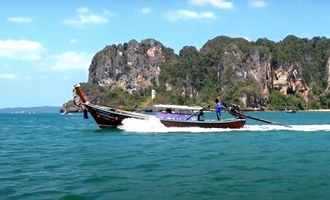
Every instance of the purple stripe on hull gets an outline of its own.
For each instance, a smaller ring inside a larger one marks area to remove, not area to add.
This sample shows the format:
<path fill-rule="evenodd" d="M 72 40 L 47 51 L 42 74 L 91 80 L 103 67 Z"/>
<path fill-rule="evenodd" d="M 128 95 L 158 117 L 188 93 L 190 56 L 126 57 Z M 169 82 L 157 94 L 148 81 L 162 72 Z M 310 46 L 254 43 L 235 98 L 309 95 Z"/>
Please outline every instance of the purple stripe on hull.
<path fill-rule="evenodd" d="M 160 112 L 155 115 L 161 120 L 173 120 L 182 121 L 187 119 L 188 117 L 189 119 L 190 120 L 198 120 L 196 119 L 198 118 L 194 117 L 189 118 L 191 115 L 175 113 L 166 113 Z"/>

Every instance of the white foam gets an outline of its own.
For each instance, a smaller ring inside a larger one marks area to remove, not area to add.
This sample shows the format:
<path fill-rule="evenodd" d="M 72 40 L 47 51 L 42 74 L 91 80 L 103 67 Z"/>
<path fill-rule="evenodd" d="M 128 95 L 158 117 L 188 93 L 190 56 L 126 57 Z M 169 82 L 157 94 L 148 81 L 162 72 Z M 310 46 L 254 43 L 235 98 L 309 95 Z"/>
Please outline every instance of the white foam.
<path fill-rule="evenodd" d="M 219 133 L 223 132 L 227 132 L 248 131 L 258 132 L 277 131 L 296 131 L 303 132 L 324 131 L 330 131 L 330 124 L 325 124 L 303 125 L 292 125 L 288 126 L 272 125 L 247 125 L 240 129 L 231 129 L 209 128 L 198 128 L 194 127 L 188 128 L 179 128 L 181 127 L 176 128 L 172 127 L 170 128 L 166 127 L 161 123 L 159 119 L 155 117 L 151 117 L 151 118 L 147 120 L 143 120 L 128 118 L 123 121 L 123 125 L 119 127 L 122 130 L 129 132 L 153 133 L 163 133 L 186 132 L 197 133 L 210 132 L 214 133 L 219 132 Z"/>

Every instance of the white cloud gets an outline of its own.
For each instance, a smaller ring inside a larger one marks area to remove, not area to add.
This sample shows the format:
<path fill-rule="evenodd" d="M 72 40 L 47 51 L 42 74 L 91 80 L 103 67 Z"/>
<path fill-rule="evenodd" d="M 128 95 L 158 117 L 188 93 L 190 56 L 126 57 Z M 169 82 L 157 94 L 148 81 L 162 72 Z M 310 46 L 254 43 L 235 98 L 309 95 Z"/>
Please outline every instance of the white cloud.
<path fill-rule="evenodd" d="M 0 57 L 19 60 L 26 60 L 33 61 L 40 60 L 44 51 L 44 49 L 41 43 L 35 41 L 27 40 L 0 40 Z"/>
<path fill-rule="evenodd" d="M 50 71 L 48 70 L 57 71 L 63 71 L 78 70 L 87 71 L 92 59 L 93 55 L 84 52 L 68 51 L 57 54 L 50 54 L 47 49 L 43 47 L 41 43 L 35 41 L 25 40 L 0 40 L 0 59 L 2 58 L 14 60 L 31 61 L 33 62 L 33 66 L 41 67 L 40 70 Z M 1 73 L 0 71 L 0 79 L 15 79 L 17 78 L 15 74 Z M 9 67 L 5 64 L 1 64 L 0 68 L 5 69 Z M 74 38 L 69 42 L 77 42 Z"/>
<path fill-rule="evenodd" d="M 92 55 L 83 52 L 79 52 L 70 51 L 66 52 L 53 56 L 53 59 L 54 63 L 50 68 L 55 71 L 59 71 L 78 70 L 87 70 L 91 62 Z"/>
<path fill-rule="evenodd" d="M 249 0 L 249 5 L 252 7 L 258 8 L 262 8 L 267 6 L 267 4 L 265 0 Z"/>
<path fill-rule="evenodd" d="M 70 42 L 72 44 L 76 44 L 78 42 L 77 39 L 70 39 L 69 43 Z"/>
<path fill-rule="evenodd" d="M 150 14 L 152 12 L 151 8 L 147 7 L 145 7 L 141 9 L 140 12 L 145 15 Z"/>
<path fill-rule="evenodd" d="M 77 9 L 76 8 L 77 13 L 89 13 L 89 9 L 86 7 L 81 7 Z"/>
<path fill-rule="evenodd" d="M 237 34 L 239 35 L 231 34 L 232 36 L 230 37 L 237 38 L 242 38 L 246 40 L 252 42 L 250 41 L 254 41 L 252 39 L 246 36 L 241 35 Z"/>
<path fill-rule="evenodd" d="M 215 19 L 216 17 L 214 13 L 209 11 L 201 12 L 194 11 L 190 10 L 181 9 L 181 10 L 172 11 L 168 12 L 166 16 L 168 20 L 173 22 L 183 20 L 208 20 Z"/>
<path fill-rule="evenodd" d="M 253 41 L 251 38 L 244 36 L 242 36 L 242 38 L 250 42 Z"/>
<path fill-rule="evenodd" d="M 190 0 L 191 4 L 198 6 L 201 6 L 210 5 L 219 9 L 232 9 L 234 6 L 232 0 Z"/>
<path fill-rule="evenodd" d="M 81 7 L 76 10 L 76 16 L 72 18 L 64 20 L 64 24 L 77 27 L 87 25 L 95 25 L 104 24 L 108 23 L 108 19 L 107 16 L 109 15 L 109 11 L 105 10 L 104 11 L 104 12 L 100 14 L 96 14 L 92 12 L 86 7 Z"/>
<path fill-rule="evenodd" d="M 31 17 L 15 16 L 11 16 L 13 17 L 9 17 L 7 18 L 8 22 L 16 23 L 21 24 L 25 24 L 32 23 L 32 21 L 33 21 Z"/>
<path fill-rule="evenodd" d="M 8 73 L 0 73 L 0 80 L 13 80 L 17 78 L 16 74 Z"/>

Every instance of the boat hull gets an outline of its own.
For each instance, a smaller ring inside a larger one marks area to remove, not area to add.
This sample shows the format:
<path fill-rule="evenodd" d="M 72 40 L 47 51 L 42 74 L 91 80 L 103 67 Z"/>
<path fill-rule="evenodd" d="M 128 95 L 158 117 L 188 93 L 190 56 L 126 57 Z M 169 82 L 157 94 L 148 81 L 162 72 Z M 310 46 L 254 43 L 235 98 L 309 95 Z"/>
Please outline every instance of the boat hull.
<path fill-rule="evenodd" d="M 174 120 L 161 120 L 161 123 L 165 125 L 167 127 L 190 127 L 209 128 L 223 128 L 236 129 L 243 128 L 246 122 L 246 120 L 244 119 L 233 119 L 235 120 L 221 121 L 192 121 L 188 120 L 184 121 Z"/>
<path fill-rule="evenodd" d="M 99 106 L 93 105 L 88 105 L 88 104 L 84 106 L 86 106 L 87 110 L 92 116 L 100 128 L 113 128 L 122 125 L 122 121 L 127 118 L 143 119 L 147 119 L 147 117 L 146 116 L 135 113 L 127 112 L 123 111 L 119 111 L 115 109 L 107 107 L 107 108 Z"/>

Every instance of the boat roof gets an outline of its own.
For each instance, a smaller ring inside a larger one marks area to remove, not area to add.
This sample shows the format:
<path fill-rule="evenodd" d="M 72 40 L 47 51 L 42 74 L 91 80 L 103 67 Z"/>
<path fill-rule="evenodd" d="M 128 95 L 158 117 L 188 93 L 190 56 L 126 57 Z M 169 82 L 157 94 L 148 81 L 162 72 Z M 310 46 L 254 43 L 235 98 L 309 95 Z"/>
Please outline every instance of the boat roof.
<path fill-rule="evenodd" d="M 179 110 L 194 110 L 198 111 L 202 109 L 202 107 L 198 106 L 191 106 L 179 105 L 163 104 L 157 104 L 152 106 L 155 108 L 161 109 L 161 108 L 165 109 L 169 108 Z"/>

